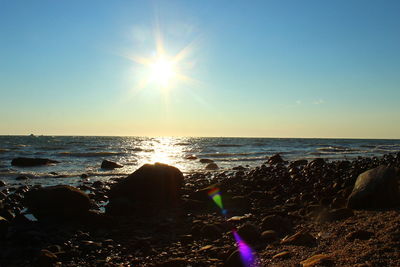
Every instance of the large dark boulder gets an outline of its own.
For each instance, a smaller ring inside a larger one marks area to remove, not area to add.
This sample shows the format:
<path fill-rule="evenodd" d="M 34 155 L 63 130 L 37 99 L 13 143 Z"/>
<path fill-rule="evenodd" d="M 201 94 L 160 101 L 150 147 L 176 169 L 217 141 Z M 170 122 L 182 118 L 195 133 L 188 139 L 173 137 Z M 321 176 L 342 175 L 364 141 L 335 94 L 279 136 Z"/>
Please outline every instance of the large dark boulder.
<path fill-rule="evenodd" d="M 356 181 L 352 192 L 348 199 L 347 207 L 354 209 L 364 209 L 389 208 L 394 207 L 400 204 L 399 179 L 398 170 L 394 168 L 385 166 L 381 166 L 367 171 L 359 175 Z"/>
<path fill-rule="evenodd" d="M 118 163 L 106 160 L 103 160 L 101 166 L 102 169 L 110 169 L 121 168 L 124 166 L 119 164 Z"/>
<path fill-rule="evenodd" d="M 87 214 L 90 207 L 90 199 L 84 192 L 74 187 L 66 185 L 59 185 L 55 186 L 51 186 L 29 191 L 25 194 L 24 203 L 36 218 L 39 219 L 48 217 L 65 219 L 78 220 Z"/>
<path fill-rule="evenodd" d="M 58 161 L 42 158 L 33 158 L 17 157 L 19 158 L 15 158 L 11 161 L 11 165 L 16 166 L 24 167 L 41 166 L 46 165 L 59 163 Z"/>
<path fill-rule="evenodd" d="M 109 192 L 110 203 L 109 204 L 110 207 L 116 208 L 114 204 L 123 202 L 125 207 L 132 205 L 136 207 L 145 207 L 151 205 L 161 207 L 176 207 L 180 198 L 180 191 L 183 181 L 183 175 L 180 170 L 172 166 L 160 163 L 153 164 L 145 164 L 133 173 L 113 186 L 112 187 Z M 129 200 L 129 204 L 125 202 Z"/>

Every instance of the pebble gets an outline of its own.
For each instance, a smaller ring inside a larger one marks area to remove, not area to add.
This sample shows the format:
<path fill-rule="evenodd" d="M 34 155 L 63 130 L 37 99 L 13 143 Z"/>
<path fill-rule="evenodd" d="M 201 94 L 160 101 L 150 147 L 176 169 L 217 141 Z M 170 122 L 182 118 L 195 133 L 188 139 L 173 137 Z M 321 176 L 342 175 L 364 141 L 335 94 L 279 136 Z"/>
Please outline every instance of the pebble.
<path fill-rule="evenodd" d="M 312 235 L 307 232 L 303 231 L 301 231 L 291 236 L 288 236 L 283 239 L 282 238 L 281 244 L 295 245 L 302 246 L 311 246 L 315 245 L 316 241 L 316 240 Z"/>
<path fill-rule="evenodd" d="M 357 239 L 363 240 L 367 240 L 371 238 L 374 234 L 371 232 L 363 230 L 356 230 L 346 235 L 346 240 L 351 241 L 353 241 Z"/>
<path fill-rule="evenodd" d="M 273 230 L 266 230 L 261 233 L 261 239 L 267 242 L 272 242 L 277 240 L 278 236 L 277 232 Z"/>
<path fill-rule="evenodd" d="M 276 259 L 278 258 L 280 259 L 289 258 L 291 254 L 290 253 L 289 251 L 284 251 L 282 252 L 281 252 L 277 254 L 275 254 L 272 258 L 272 259 Z"/>
<path fill-rule="evenodd" d="M 326 266 L 327 264 L 331 265 L 333 262 L 333 260 L 331 256 L 326 254 L 317 254 L 305 260 L 300 262 L 301 266 L 304 267 L 322 266 Z"/>

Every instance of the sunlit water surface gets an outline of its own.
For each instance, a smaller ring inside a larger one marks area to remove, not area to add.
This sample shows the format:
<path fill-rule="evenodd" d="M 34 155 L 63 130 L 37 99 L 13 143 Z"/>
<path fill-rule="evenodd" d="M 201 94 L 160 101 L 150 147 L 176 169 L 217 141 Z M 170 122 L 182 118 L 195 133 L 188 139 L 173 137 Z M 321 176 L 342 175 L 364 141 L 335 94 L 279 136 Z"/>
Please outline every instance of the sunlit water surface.
<path fill-rule="evenodd" d="M 69 183 L 74 184 L 81 180 L 80 176 L 84 173 L 88 174 L 91 179 L 109 179 L 110 177 L 121 176 L 131 173 L 143 164 L 158 162 L 166 163 L 177 167 L 185 173 L 196 171 L 204 171 L 206 164 L 200 163 L 199 159 L 211 159 L 223 170 L 229 170 L 236 166 L 257 166 L 265 162 L 268 157 L 279 152 L 286 160 L 321 157 L 331 160 L 338 159 L 349 159 L 361 156 L 371 157 L 400 151 L 400 140 L 372 140 L 350 139 L 297 139 L 265 138 L 197 138 L 187 137 L 183 138 L 173 137 L 79 137 L 47 136 L 0 136 L 0 180 L 16 183 L 15 178 L 20 175 L 27 175 L 33 178 L 19 183 L 33 183 L 48 184 Z M 11 160 L 16 157 L 35 157 L 48 158 L 60 161 L 58 165 L 23 168 L 11 166 Z M 102 170 L 100 166 L 103 159 L 114 161 L 124 165 L 123 168 L 112 170 Z M 193 155 L 198 159 L 187 159 Z"/>

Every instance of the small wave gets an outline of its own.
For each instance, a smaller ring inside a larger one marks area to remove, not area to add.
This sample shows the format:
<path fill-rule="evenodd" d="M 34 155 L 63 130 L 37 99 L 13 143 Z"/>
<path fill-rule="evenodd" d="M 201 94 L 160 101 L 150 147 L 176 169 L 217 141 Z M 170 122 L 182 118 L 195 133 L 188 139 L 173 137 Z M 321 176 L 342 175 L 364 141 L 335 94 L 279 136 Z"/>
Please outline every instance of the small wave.
<path fill-rule="evenodd" d="M 247 157 L 245 158 L 222 158 L 217 160 L 217 162 L 237 162 L 258 161 L 264 161 L 266 160 L 265 157 Z"/>
<path fill-rule="evenodd" d="M 44 146 L 43 147 L 39 147 L 36 149 L 42 150 L 46 150 L 44 151 L 51 150 L 58 150 L 65 149 L 65 147 L 59 146 Z"/>
<path fill-rule="evenodd" d="M 243 156 L 260 155 L 265 155 L 266 157 L 266 153 L 264 152 L 249 152 L 247 153 L 213 153 L 203 154 L 200 156 L 205 157 L 212 157 L 216 158 L 225 157 L 232 157 Z"/>
<path fill-rule="evenodd" d="M 318 151 L 322 153 L 333 153 L 350 152 L 361 152 L 360 150 L 356 149 L 349 148 L 345 147 L 335 146 L 330 146 L 326 147 L 323 147 L 317 148 L 317 152 Z"/>
<path fill-rule="evenodd" d="M 400 150 L 400 145 L 398 144 L 394 144 L 390 145 L 380 145 L 376 146 L 376 149 L 381 150 L 393 151 L 397 151 Z"/>
<path fill-rule="evenodd" d="M 186 146 L 190 145 L 190 143 L 184 142 L 177 142 L 179 143 L 175 143 L 175 145 L 182 146 Z"/>
<path fill-rule="evenodd" d="M 128 148 L 127 150 L 135 152 L 148 151 L 155 151 L 152 149 L 144 150 L 144 149 L 136 147 L 137 148 Z"/>
<path fill-rule="evenodd" d="M 0 153 L 5 153 L 9 151 L 8 149 L 0 149 Z"/>
<path fill-rule="evenodd" d="M 126 153 L 120 152 L 61 152 L 57 155 L 64 156 L 83 157 L 94 157 L 111 156 L 119 155 L 123 155 Z"/>
<path fill-rule="evenodd" d="M 240 147 L 244 145 L 236 144 L 217 144 L 213 146 L 218 147 Z"/>

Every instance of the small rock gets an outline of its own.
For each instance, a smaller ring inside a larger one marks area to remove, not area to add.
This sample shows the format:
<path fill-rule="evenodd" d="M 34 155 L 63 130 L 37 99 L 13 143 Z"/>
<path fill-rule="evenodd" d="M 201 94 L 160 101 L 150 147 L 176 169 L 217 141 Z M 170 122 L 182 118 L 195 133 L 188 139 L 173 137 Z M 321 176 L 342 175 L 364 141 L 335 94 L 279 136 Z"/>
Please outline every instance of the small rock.
<path fill-rule="evenodd" d="M 20 158 L 15 158 L 11 161 L 11 165 L 14 166 L 26 167 L 39 166 L 53 164 L 59 163 L 58 161 L 42 158 L 30 158 L 18 157 Z"/>
<path fill-rule="evenodd" d="M 267 230 L 262 232 L 261 237 L 264 241 L 271 242 L 276 241 L 278 237 L 278 235 L 276 231 L 272 230 Z"/>
<path fill-rule="evenodd" d="M 314 237 L 310 234 L 309 233 L 304 231 L 301 231 L 291 236 L 285 237 L 281 242 L 281 244 L 295 245 L 302 246 L 311 246 L 315 245 L 316 241 Z"/>
<path fill-rule="evenodd" d="M 205 168 L 205 169 L 210 170 L 215 170 L 219 169 L 218 165 L 215 163 L 209 163 Z"/>
<path fill-rule="evenodd" d="M 6 186 L 6 183 L 4 181 L 0 180 L 0 187 L 2 187 Z"/>
<path fill-rule="evenodd" d="M 119 164 L 118 163 L 106 160 L 103 160 L 101 166 L 102 169 L 110 169 L 121 168 L 124 166 Z"/>
<path fill-rule="evenodd" d="M 283 163 L 283 160 L 281 156 L 279 155 L 281 154 L 276 154 L 272 156 L 271 156 L 268 161 L 268 163 L 272 165 L 276 164 Z"/>
<path fill-rule="evenodd" d="M 324 254 L 317 254 L 305 260 L 300 262 L 301 266 L 303 267 L 322 266 L 329 266 L 333 264 L 333 260 L 331 256 Z"/>
<path fill-rule="evenodd" d="M 224 264 L 223 267 L 247 267 L 243 262 L 240 254 L 239 251 L 234 251 L 227 259 Z"/>
<path fill-rule="evenodd" d="M 30 178 L 28 176 L 22 175 L 17 177 L 16 176 L 15 180 L 27 180 Z"/>
<path fill-rule="evenodd" d="M 281 258 L 279 259 L 289 258 L 290 256 L 290 252 L 288 251 L 284 251 L 282 252 L 281 252 L 273 256 L 272 259 L 274 259 Z"/>
<path fill-rule="evenodd" d="M 214 163 L 214 161 L 210 159 L 200 159 L 200 163 Z"/>
<path fill-rule="evenodd" d="M 45 267 L 49 266 L 50 267 L 54 266 L 58 259 L 57 255 L 56 255 L 48 250 L 44 249 L 41 250 L 36 262 L 37 264 L 37 266 L 41 266 Z"/>
<path fill-rule="evenodd" d="M 278 215 L 271 215 L 264 217 L 262 220 L 261 227 L 263 231 L 268 230 L 273 230 L 280 234 L 285 234 L 291 231 L 292 227 L 291 228 L 291 223 L 285 218 L 282 217 Z"/>
<path fill-rule="evenodd" d="M 102 181 L 95 181 L 92 185 L 93 187 L 98 188 L 102 187 L 104 184 Z"/>
<path fill-rule="evenodd" d="M 194 155 L 189 155 L 184 158 L 190 160 L 194 160 L 199 159 Z"/>
<path fill-rule="evenodd" d="M 352 232 L 346 235 L 346 240 L 350 241 L 354 241 L 355 239 L 366 240 L 370 239 L 374 234 L 371 232 L 363 230 L 359 230 Z"/>
<path fill-rule="evenodd" d="M 222 236 L 222 232 L 220 228 L 217 226 L 213 224 L 206 224 L 201 228 L 200 232 L 203 237 L 208 239 L 213 240 L 220 238 Z"/>
<path fill-rule="evenodd" d="M 85 173 L 83 174 L 81 174 L 80 178 L 85 179 L 89 177 L 89 175 Z"/>

